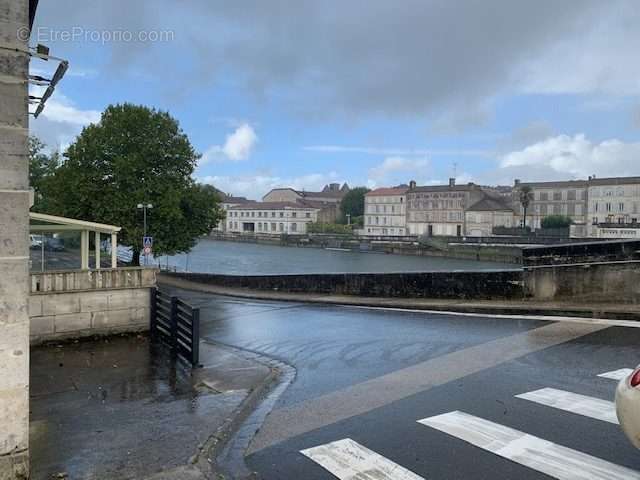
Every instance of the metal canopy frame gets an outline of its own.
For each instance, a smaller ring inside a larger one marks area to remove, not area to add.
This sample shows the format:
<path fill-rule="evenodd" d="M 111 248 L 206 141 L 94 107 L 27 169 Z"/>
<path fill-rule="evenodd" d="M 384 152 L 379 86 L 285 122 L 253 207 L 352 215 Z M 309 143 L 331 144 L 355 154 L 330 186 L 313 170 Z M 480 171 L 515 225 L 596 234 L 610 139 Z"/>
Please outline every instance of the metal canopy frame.
<path fill-rule="evenodd" d="M 81 269 L 85 270 L 89 270 L 89 235 L 92 231 L 95 236 L 95 268 L 100 270 L 100 234 L 111 235 L 111 268 L 117 268 L 117 235 L 121 231 L 121 227 L 117 226 L 92 222 L 45 214 L 30 212 L 29 217 L 30 221 L 46 222 L 48 224 L 30 224 L 30 232 L 36 232 L 41 233 L 48 232 L 53 233 L 58 232 L 79 231 L 81 234 Z"/>

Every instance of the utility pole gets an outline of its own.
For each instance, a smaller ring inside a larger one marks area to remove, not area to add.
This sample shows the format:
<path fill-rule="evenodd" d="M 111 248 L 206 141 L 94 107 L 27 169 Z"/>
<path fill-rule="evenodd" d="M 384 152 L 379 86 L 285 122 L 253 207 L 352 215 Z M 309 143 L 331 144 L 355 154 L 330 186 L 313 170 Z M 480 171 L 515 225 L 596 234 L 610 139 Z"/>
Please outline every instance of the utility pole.
<path fill-rule="evenodd" d="M 151 203 L 147 203 L 143 204 L 141 203 L 137 205 L 137 208 L 143 210 L 143 237 L 147 237 L 147 209 L 152 209 L 153 205 Z M 146 254 L 145 257 L 145 267 L 148 263 L 148 258 Z"/>

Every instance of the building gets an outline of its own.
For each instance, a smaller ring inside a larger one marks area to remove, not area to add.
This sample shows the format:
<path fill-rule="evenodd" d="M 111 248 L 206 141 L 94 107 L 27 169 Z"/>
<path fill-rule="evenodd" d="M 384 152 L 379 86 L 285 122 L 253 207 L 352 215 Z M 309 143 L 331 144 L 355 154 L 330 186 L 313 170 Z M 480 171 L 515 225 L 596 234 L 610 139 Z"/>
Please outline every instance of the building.
<path fill-rule="evenodd" d="M 298 202 L 252 202 L 244 204 L 233 206 L 228 209 L 226 231 L 234 233 L 252 233 L 278 235 L 284 234 L 295 235 L 307 234 L 307 224 L 317 222 L 322 208 Z"/>
<path fill-rule="evenodd" d="M 520 200 L 520 192 L 523 187 L 528 186 L 531 190 L 531 200 L 527 212 L 526 225 L 535 230 L 540 229 L 542 220 L 546 217 L 553 215 L 562 215 L 571 218 L 575 225 L 582 226 L 586 224 L 587 216 L 587 199 L 588 181 L 580 180 L 545 182 L 534 182 L 524 183 L 517 179 L 513 188 L 512 201 L 513 210 L 520 220 L 515 222 L 515 226 L 522 226 L 524 210 Z"/>
<path fill-rule="evenodd" d="M 487 195 L 480 186 L 472 183 L 456 186 L 455 179 L 451 178 L 448 185 L 422 186 L 418 187 L 412 180 L 409 189 L 406 193 L 407 217 L 407 227 L 409 235 L 448 236 L 465 236 L 465 211 L 467 207 L 476 204 Z"/>
<path fill-rule="evenodd" d="M 365 195 L 364 222 L 363 234 L 367 236 L 403 236 L 407 235 L 406 219 L 406 198 L 407 186 L 402 186 L 391 188 L 380 188 L 370 191 Z"/>
<path fill-rule="evenodd" d="M 590 176 L 588 183 L 588 223 L 587 227 L 588 235 L 592 237 L 609 238 L 624 238 L 635 239 L 640 238 L 640 177 L 595 178 Z"/>
<path fill-rule="evenodd" d="M 487 194 L 486 196 L 465 210 L 465 233 L 467 236 L 480 237 L 487 237 L 492 236 L 495 227 L 501 227 L 510 228 L 514 226 L 514 211 L 504 198 L 500 197 L 492 197 Z"/>
<path fill-rule="evenodd" d="M 247 199 L 244 197 L 237 197 L 229 195 L 221 196 L 220 206 L 225 213 L 225 219 L 221 220 L 215 230 L 218 231 L 223 232 L 227 231 L 227 219 L 229 215 L 228 210 L 232 207 L 245 204 L 252 203 L 252 201 Z"/>
<path fill-rule="evenodd" d="M 318 221 L 324 223 L 334 223 L 340 215 L 340 205 L 343 198 L 350 190 L 349 186 L 345 182 L 341 187 L 339 183 L 332 183 L 327 185 L 320 191 L 302 191 L 291 188 L 279 188 L 273 189 L 262 197 L 263 202 L 301 202 L 308 205 L 313 205 L 321 207 L 320 217 Z"/>

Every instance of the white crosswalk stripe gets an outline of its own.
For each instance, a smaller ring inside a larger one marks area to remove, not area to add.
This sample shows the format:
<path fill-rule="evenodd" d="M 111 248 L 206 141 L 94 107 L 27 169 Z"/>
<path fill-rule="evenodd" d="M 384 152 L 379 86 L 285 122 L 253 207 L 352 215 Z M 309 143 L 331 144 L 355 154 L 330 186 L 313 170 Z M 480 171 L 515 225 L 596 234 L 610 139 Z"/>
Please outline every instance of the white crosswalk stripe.
<path fill-rule="evenodd" d="M 565 411 L 604 421 L 615 424 L 619 424 L 615 410 L 615 404 L 609 401 L 570 392 L 551 388 L 544 388 L 538 390 L 517 395 L 516 398 L 519 398 Z"/>
<path fill-rule="evenodd" d="M 425 479 L 386 458 L 348 438 L 300 451 L 301 453 L 320 465 L 341 480 L 423 480 Z"/>
<path fill-rule="evenodd" d="M 481 418 L 458 411 L 454 411 L 440 415 L 419 420 L 420 423 L 448 434 L 495 454 L 560 480 L 636 480 L 640 479 L 640 472 L 635 471 L 592 456 Z"/>
<path fill-rule="evenodd" d="M 619 381 L 628 376 L 633 372 L 633 369 L 627 368 L 624 368 L 612 371 L 603 373 L 597 376 L 600 377 Z"/>

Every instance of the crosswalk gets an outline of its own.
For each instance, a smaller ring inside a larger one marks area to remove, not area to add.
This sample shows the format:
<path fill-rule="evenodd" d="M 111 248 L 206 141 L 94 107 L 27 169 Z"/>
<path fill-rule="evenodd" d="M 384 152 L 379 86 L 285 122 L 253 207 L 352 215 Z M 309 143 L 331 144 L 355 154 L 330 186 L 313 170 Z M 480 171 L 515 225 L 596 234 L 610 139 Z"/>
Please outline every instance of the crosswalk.
<path fill-rule="evenodd" d="M 453 411 L 418 420 L 419 424 L 444 433 L 496 455 L 560 480 L 640 480 L 640 472 L 546 440 L 506 426 L 460 411 Z M 367 448 L 351 439 L 347 438 L 304 450 L 300 452 L 340 480 L 423 480 L 429 477 L 427 472 L 420 472 L 424 477 Z M 618 424 L 613 402 L 553 388 L 543 388 L 515 395 L 515 398 L 543 406 L 613 424 Z M 625 379 L 633 370 L 625 368 L 599 374 L 598 377 L 613 380 Z"/>

